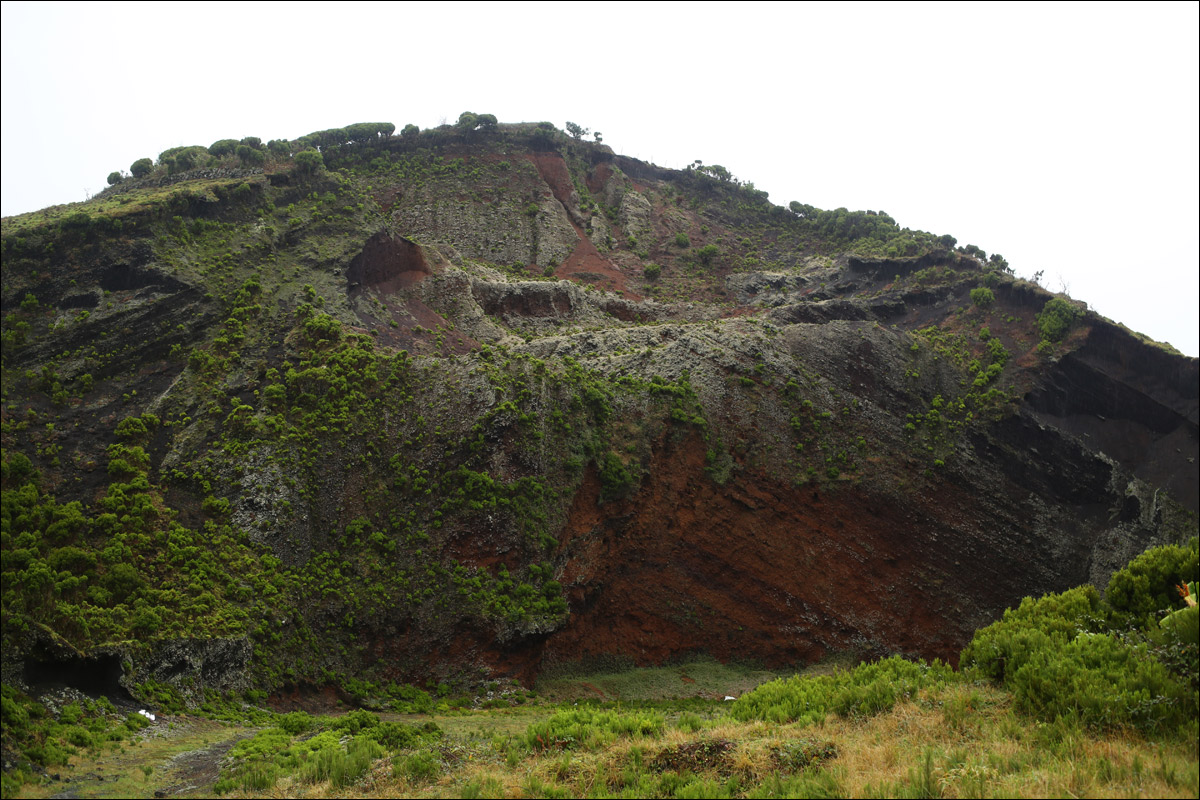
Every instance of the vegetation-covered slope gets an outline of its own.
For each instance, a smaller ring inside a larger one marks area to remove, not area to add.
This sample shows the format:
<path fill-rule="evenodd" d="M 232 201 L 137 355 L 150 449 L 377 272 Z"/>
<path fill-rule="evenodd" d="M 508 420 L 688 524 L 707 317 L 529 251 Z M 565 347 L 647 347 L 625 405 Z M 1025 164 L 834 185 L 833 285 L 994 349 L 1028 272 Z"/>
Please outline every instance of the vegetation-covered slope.
<path fill-rule="evenodd" d="M 365 125 L 264 144 L 254 139 L 168 151 L 88 202 L 3 220 L 4 683 L 63 681 L 150 696 L 168 690 L 198 700 L 205 689 L 267 691 L 334 685 L 362 700 L 394 693 L 403 681 L 531 680 L 547 665 L 612 662 L 657 663 L 695 653 L 795 665 L 838 651 L 953 658 L 977 629 L 1024 596 L 1097 583 L 1147 545 L 1184 540 L 1197 530 L 1197 361 L 1170 352 L 1008 273 L 1004 260 L 945 237 L 901 228 L 884 213 L 779 206 L 717 165 L 664 171 L 543 125 L 496 125 L 486 114 L 429 132 Z"/>
<path fill-rule="evenodd" d="M 1176 606 L 1174 584 L 1197 576 L 1197 538 L 1187 545 L 1153 548 L 1113 575 L 1103 601 L 1091 585 L 1024 601 L 972 638 L 959 668 L 892 657 L 842 670 L 818 664 L 793 677 L 773 680 L 770 673 L 698 658 L 663 667 L 540 679 L 537 693 L 493 682 L 481 685 L 476 696 L 410 689 L 382 714 L 325 706 L 326 716 L 288 710 L 295 698 L 277 699 L 273 713 L 243 698 L 211 699 L 190 715 L 159 706 L 157 715 L 123 713 L 105 697 L 89 698 L 61 688 L 38 703 L 4 686 L 4 796 L 208 796 L 232 793 L 236 796 L 598 797 L 1037 796 L 1054 795 L 1190 797 L 1197 793 L 1197 607 L 1181 608 L 1162 619 L 1145 609 Z"/>

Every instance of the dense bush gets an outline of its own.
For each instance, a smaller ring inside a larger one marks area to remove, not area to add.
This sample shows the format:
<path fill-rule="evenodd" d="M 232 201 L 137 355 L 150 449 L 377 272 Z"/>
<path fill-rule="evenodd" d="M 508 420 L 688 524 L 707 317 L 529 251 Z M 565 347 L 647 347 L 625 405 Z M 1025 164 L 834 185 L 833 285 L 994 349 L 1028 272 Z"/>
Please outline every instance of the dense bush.
<path fill-rule="evenodd" d="M 122 174 L 118 170 L 110 173 L 107 177 L 107 181 L 108 185 L 115 185 L 120 182 L 123 178 Z"/>
<path fill-rule="evenodd" d="M 1143 730 L 1174 729 L 1195 717 L 1197 710 L 1196 679 L 1197 619 L 1185 614 L 1173 615 L 1171 625 L 1159 625 L 1158 613 L 1181 605 L 1177 592 L 1171 600 L 1174 585 L 1195 577 L 1197 566 L 1197 539 L 1187 547 L 1169 546 L 1149 549 L 1112 577 L 1104 603 L 1091 585 L 1036 599 L 1026 598 L 1017 609 L 1006 611 L 1002 620 L 978 631 L 961 656 L 960 667 L 1012 690 L 1018 709 L 1048 721 L 1059 718 L 1097 728 L 1137 727 Z"/>
<path fill-rule="evenodd" d="M 169 149 L 160 153 L 158 161 L 167 168 L 169 174 L 173 174 L 186 171 L 200 165 L 202 156 L 208 157 L 208 148 L 197 146 L 182 146 Z"/>
<path fill-rule="evenodd" d="M 244 164 L 248 166 L 262 166 L 265 162 L 265 154 L 263 151 L 244 144 L 239 144 L 236 149 L 236 153 L 239 159 Z"/>
<path fill-rule="evenodd" d="M 339 339 L 341 331 L 341 325 L 335 318 L 323 313 L 314 315 L 304 322 L 304 329 L 306 336 L 314 345 L 323 342 L 334 342 Z"/>
<path fill-rule="evenodd" d="M 296 149 L 301 150 L 307 148 L 323 148 L 337 146 L 348 142 L 348 135 L 345 128 L 333 128 L 314 132 L 298 138 L 294 143 Z"/>
<path fill-rule="evenodd" d="M 1047 301 L 1042 311 L 1037 315 L 1037 322 L 1041 336 L 1045 341 L 1056 342 L 1063 340 L 1074 325 L 1080 315 L 1079 310 L 1069 302 L 1059 297 L 1054 297 Z"/>
<path fill-rule="evenodd" d="M 1135 558 L 1124 568 L 1112 574 L 1104 598 L 1117 614 L 1141 617 L 1180 607 L 1180 596 L 1176 586 L 1200 579 L 1200 539 L 1193 538 L 1187 546 L 1169 545 L 1150 549 Z"/>
<path fill-rule="evenodd" d="M 1194 606 L 1174 612 L 1162 620 L 1158 628 L 1150 630 L 1148 637 L 1152 655 L 1178 679 L 1194 692 L 1200 691 L 1200 607 Z"/>
<path fill-rule="evenodd" d="M 650 281 L 653 281 L 658 279 L 661 273 L 661 266 L 657 264 L 650 264 L 645 266 L 643 272 L 646 279 Z"/>
<path fill-rule="evenodd" d="M 600 460 L 599 469 L 601 484 L 601 501 L 620 498 L 626 495 L 634 485 L 635 479 L 633 474 L 616 453 L 610 451 Z"/>
<path fill-rule="evenodd" d="M 131 174 L 136 178 L 140 178 L 149 174 L 153 167 L 153 161 L 149 158 L 141 158 L 132 163 L 130 167 Z"/>
<path fill-rule="evenodd" d="M 993 306 L 995 302 L 995 296 L 991 289 L 986 287 L 979 287 L 970 291 L 970 297 L 973 304 L 978 307 L 983 309 L 987 309 Z"/>
<path fill-rule="evenodd" d="M 1059 647 L 1046 647 L 1031 653 L 1027 662 L 1012 674 L 1008 687 L 1013 691 L 1018 709 L 1044 719 L 1057 718 L 1072 719 L 1093 728 L 1113 728 L 1133 726 L 1146 730 L 1171 729 L 1193 716 L 1191 692 L 1171 677 L 1165 667 L 1148 656 L 1143 646 L 1134 647 L 1105 634 L 1083 634 Z"/>
<path fill-rule="evenodd" d="M 1025 598 L 1017 609 L 1008 609 L 1001 620 L 978 631 L 961 655 L 960 666 L 973 669 L 983 676 L 1001 684 L 1030 659 L 1033 653 L 1051 646 L 1053 642 L 1063 643 L 1072 640 L 1081 632 L 1094 632 L 1100 629 L 1102 613 L 1099 593 L 1093 586 L 1082 586 L 1057 594 L 1047 595 L 1037 599 Z"/>
<path fill-rule="evenodd" d="M 696 258 L 702 265 L 707 266 L 711 265 L 712 261 L 720 252 L 719 248 L 714 244 L 708 244 L 699 248 L 696 252 Z"/>
<path fill-rule="evenodd" d="M 922 689 L 951 682 L 956 679 L 952 668 L 940 662 L 911 662 L 897 656 L 875 662 L 861 664 L 853 670 L 812 677 L 795 677 L 764 683 L 734 703 L 732 714 L 736 719 L 746 721 L 754 719 L 780 723 L 816 724 L 823 721 L 830 712 L 843 716 L 871 716 L 891 709 L 900 699 L 912 697 Z"/>
<path fill-rule="evenodd" d="M 318 172 L 324 169 L 324 160 L 321 154 L 314 150 L 306 150 L 296 154 L 294 160 L 295 168 L 298 173 L 310 175 Z"/>
<path fill-rule="evenodd" d="M 238 140 L 230 139 L 223 139 L 215 142 L 209 146 L 208 151 L 210 155 L 217 157 L 233 154 L 239 144 Z"/>
<path fill-rule="evenodd" d="M 619 737 L 656 737 L 661 735 L 665 726 L 664 718 L 658 712 L 650 711 L 626 713 L 585 709 L 557 712 L 547 719 L 530 724 L 523 737 L 524 744 L 531 750 L 594 748 L 607 745 Z"/>
<path fill-rule="evenodd" d="M 357 143 L 373 141 L 380 136 L 390 136 L 395 129 L 395 125 L 391 123 L 371 122 L 355 123 L 346 127 L 345 130 L 349 141 Z"/>

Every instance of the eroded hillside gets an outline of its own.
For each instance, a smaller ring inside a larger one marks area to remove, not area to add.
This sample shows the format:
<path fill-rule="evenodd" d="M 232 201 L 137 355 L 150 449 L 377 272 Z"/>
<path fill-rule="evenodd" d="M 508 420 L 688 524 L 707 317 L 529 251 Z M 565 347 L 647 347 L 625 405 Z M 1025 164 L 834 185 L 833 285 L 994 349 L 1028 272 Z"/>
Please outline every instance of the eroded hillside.
<path fill-rule="evenodd" d="M 4 681 L 108 681 L 136 694 L 335 685 L 362 698 L 389 681 L 531 679 L 547 665 L 621 660 L 650 665 L 693 653 L 790 665 L 845 650 L 954 658 L 973 632 L 1024 596 L 1096 582 L 1149 546 L 1196 534 L 1198 441 L 1197 364 L 1009 273 L 1003 260 L 944 237 L 901 228 L 884 213 L 777 206 L 718 166 L 671 172 L 537 124 L 453 129 L 325 142 L 272 143 L 260 159 L 217 154 L 122 181 L 89 202 L 3 220 Z"/>

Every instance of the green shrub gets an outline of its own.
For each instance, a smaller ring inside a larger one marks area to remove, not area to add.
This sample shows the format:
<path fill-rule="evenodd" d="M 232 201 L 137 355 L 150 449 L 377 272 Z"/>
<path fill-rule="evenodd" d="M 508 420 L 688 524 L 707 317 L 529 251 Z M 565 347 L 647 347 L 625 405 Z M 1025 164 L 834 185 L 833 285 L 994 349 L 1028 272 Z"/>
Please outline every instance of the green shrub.
<path fill-rule="evenodd" d="M 1144 730 L 1173 729 L 1196 715 L 1196 654 L 1200 647 L 1196 618 L 1179 617 L 1179 624 L 1160 626 L 1156 611 L 1172 607 L 1169 596 L 1174 586 L 1196 570 L 1196 540 L 1187 547 L 1169 546 L 1149 549 L 1113 576 L 1104 605 L 1093 587 L 1085 586 L 1034 600 L 1026 597 L 1018 608 L 1006 611 L 1002 620 L 978 631 L 962 655 L 960 666 L 1012 690 L 1019 710 L 1050 722 L 1058 720 L 1098 728 L 1138 727 Z M 1115 621 L 1124 629 L 1119 638 L 1107 632 Z"/>
<path fill-rule="evenodd" d="M 1181 682 L 1195 692 L 1200 691 L 1200 607 L 1192 606 L 1175 612 L 1162 619 L 1158 627 L 1150 630 L 1148 636 L 1152 655 L 1161 663 Z"/>
<path fill-rule="evenodd" d="M 391 750 L 395 750 L 411 746 L 422 738 L 422 733 L 412 726 L 397 722 L 382 722 L 377 725 L 369 727 L 363 735 L 370 739 Z"/>
<path fill-rule="evenodd" d="M 580 746 L 591 749 L 605 746 L 617 738 L 658 737 L 664 731 L 665 721 L 660 713 L 653 711 L 632 712 L 626 713 L 585 709 L 558 712 L 547 719 L 530 724 L 523 737 L 523 742 L 529 749 L 537 751 L 552 749 L 573 749 Z"/>
<path fill-rule="evenodd" d="M 305 150 L 295 154 L 294 160 L 295 168 L 298 173 L 306 175 L 316 174 L 324 169 L 324 160 L 320 152 L 313 150 Z"/>
<path fill-rule="evenodd" d="M 660 277 L 661 271 L 661 266 L 657 264 L 650 264 L 645 266 L 643 271 L 645 279 L 651 281 L 655 281 Z"/>
<path fill-rule="evenodd" d="M 304 322 L 305 333 L 310 342 L 315 345 L 324 341 L 335 342 L 340 338 L 341 325 L 335 318 L 323 313 L 314 315 Z"/>
<path fill-rule="evenodd" d="M 199 164 L 201 155 L 208 156 L 208 148 L 197 146 L 180 146 L 163 151 L 159 156 L 159 163 L 167 167 L 168 173 L 173 174 L 190 170 Z"/>
<path fill-rule="evenodd" d="M 1171 677 L 1165 667 L 1150 658 L 1143 647 L 1132 647 L 1106 634 L 1081 634 L 1070 642 L 1037 650 L 1012 676 L 1009 682 L 1018 709 L 1046 720 L 1059 718 L 1075 720 L 1088 727 L 1106 729 L 1134 726 L 1144 730 L 1173 729 L 1196 714 L 1191 693 Z"/>
<path fill-rule="evenodd" d="M 1124 568 L 1114 573 L 1110 579 L 1105 595 L 1106 601 L 1117 614 L 1138 618 L 1183 606 L 1176 586 L 1200 579 L 1200 539 L 1194 537 L 1187 546 L 1169 545 L 1149 549 L 1135 558 Z"/>
<path fill-rule="evenodd" d="M 705 266 L 711 265 L 712 261 L 720 252 L 719 248 L 713 244 L 708 244 L 699 248 L 696 252 L 696 256 L 700 263 Z"/>
<path fill-rule="evenodd" d="M 1042 311 L 1037 315 L 1037 321 L 1042 339 L 1052 342 L 1058 342 L 1065 338 L 1080 316 L 1080 311 L 1073 305 L 1060 297 L 1054 297 L 1047 301 Z"/>
<path fill-rule="evenodd" d="M 219 157 L 233 154 L 240 143 L 233 139 L 223 139 L 215 142 L 208 147 L 208 153 L 213 156 Z"/>
<path fill-rule="evenodd" d="M 731 714 L 741 721 L 758 720 L 781 723 L 796 722 L 808 725 L 822 722 L 829 713 L 857 717 L 870 716 L 889 710 L 901 699 L 912 697 L 923 688 L 947 684 L 956 679 L 952 668 L 938 661 L 931 663 L 906 661 L 898 655 L 875 662 L 861 664 L 852 670 L 828 675 L 782 679 L 763 684 L 734 703 Z"/>
<path fill-rule="evenodd" d="M 116 428 L 115 432 L 118 437 L 126 439 L 137 438 L 146 435 L 148 431 L 146 426 L 142 419 L 137 417 L 130 417 L 121 421 Z"/>
<path fill-rule="evenodd" d="M 993 306 L 995 302 L 995 296 L 991 289 L 985 286 L 970 290 L 970 297 L 973 304 L 978 307 L 983 309 L 987 309 Z"/>
<path fill-rule="evenodd" d="M 684 248 L 690 246 L 690 238 L 683 232 L 676 233 L 675 240 L 674 240 L 677 247 Z"/>
<path fill-rule="evenodd" d="M 353 783 L 365 774 L 373 761 L 383 755 L 383 748 L 377 743 L 365 737 L 360 736 L 349 740 L 345 752 L 339 747 L 326 747 L 319 750 L 306 766 L 301 777 L 306 783 L 318 783 L 328 780 L 336 790 Z"/>
<path fill-rule="evenodd" d="M 315 721 L 311 715 L 303 711 L 297 711 L 285 714 L 279 717 L 277 721 L 278 726 L 292 736 L 297 736 L 307 731 L 313 727 Z"/>
<path fill-rule="evenodd" d="M 380 719 L 376 714 L 362 709 L 357 709 L 335 720 L 332 725 L 332 729 L 354 734 L 380 725 Z"/>
<path fill-rule="evenodd" d="M 620 498 L 626 495 L 634 485 L 635 477 L 616 453 L 609 451 L 604 456 L 599 466 L 599 470 L 601 482 L 601 497 L 602 501 Z"/>
<path fill-rule="evenodd" d="M 236 150 L 236 154 L 241 162 L 245 165 L 250 166 L 260 166 L 264 164 L 266 159 L 265 154 L 262 150 L 254 148 L 244 144 L 239 144 Z"/>
<path fill-rule="evenodd" d="M 136 178 L 140 178 L 149 174 L 153 167 L 153 161 L 149 158 L 143 158 L 137 160 L 130 165 L 130 173 Z"/>
<path fill-rule="evenodd" d="M 79 211 L 65 216 L 59 223 L 63 230 L 72 230 L 82 232 L 86 232 L 92 223 L 91 216 L 85 212 Z"/>
<path fill-rule="evenodd" d="M 1001 684 L 1031 658 L 1034 653 L 1052 646 L 1055 641 L 1061 643 L 1074 639 L 1080 632 L 1092 632 L 1100 630 L 1102 613 L 1099 594 L 1094 587 L 1087 585 L 1037 599 L 1025 598 L 1018 608 L 1006 610 L 1001 620 L 977 631 L 960 657 L 960 667 L 973 669 L 980 675 Z"/>
<path fill-rule="evenodd" d="M 123 180 L 123 176 L 121 172 L 115 171 L 110 173 L 107 177 L 107 182 L 109 186 L 115 185 Z"/>
<path fill-rule="evenodd" d="M 242 775 L 238 784 L 240 788 L 248 792 L 265 792 L 273 788 L 280 775 L 279 768 L 273 764 L 256 764 L 248 768 Z"/>

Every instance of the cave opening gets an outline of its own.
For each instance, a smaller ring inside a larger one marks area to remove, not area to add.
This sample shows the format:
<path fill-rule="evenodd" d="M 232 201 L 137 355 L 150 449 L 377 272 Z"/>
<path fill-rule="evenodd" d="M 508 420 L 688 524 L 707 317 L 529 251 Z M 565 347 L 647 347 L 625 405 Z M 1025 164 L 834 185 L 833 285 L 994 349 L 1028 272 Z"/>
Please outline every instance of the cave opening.
<path fill-rule="evenodd" d="M 121 661 L 118 655 L 103 655 L 90 658 L 81 657 L 43 661 L 39 660 L 27 661 L 25 667 L 25 682 L 38 693 L 60 688 L 72 688 L 94 697 L 105 696 L 111 701 L 120 700 L 134 701 L 133 696 L 119 683 L 123 673 Z"/>

